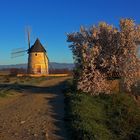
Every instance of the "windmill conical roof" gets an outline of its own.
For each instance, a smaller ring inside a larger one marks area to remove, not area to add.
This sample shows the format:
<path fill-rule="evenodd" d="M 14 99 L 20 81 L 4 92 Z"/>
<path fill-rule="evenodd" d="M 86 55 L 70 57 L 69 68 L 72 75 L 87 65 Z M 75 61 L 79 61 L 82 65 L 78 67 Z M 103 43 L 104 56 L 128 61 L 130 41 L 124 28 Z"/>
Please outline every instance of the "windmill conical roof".
<path fill-rule="evenodd" d="M 35 52 L 46 52 L 46 51 L 42 44 L 41 44 L 39 39 L 37 38 L 34 44 L 35 45 L 32 45 L 28 52 L 30 53 Z"/>

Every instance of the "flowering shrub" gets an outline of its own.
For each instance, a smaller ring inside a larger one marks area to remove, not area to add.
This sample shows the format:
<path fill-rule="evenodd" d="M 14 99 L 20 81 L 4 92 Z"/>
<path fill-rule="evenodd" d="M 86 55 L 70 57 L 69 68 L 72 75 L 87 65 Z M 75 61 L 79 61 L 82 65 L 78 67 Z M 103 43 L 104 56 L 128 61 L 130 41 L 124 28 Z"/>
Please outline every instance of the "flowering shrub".
<path fill-rule="evenodd" d="M 120 56 L 118 57 L 119 61 L 118 62 L 120 66 L 119 68 L 123 76 L 123 81 L 126 86 L 126 87 L 130 92 L 131 90 L 131 86 L 136 82 L 138 75 L 139 70 L 140 72 L 140 59 L 139 59 L 137 54 L 138 48 L 137 41 L 140 41 L 140 26 L 138 25 L 136 26 L 133 20 L 128 19 L 124 19 L 120 21 L 120 40 L 119 47 L 121 52 L 122 52 Z"/>
<path fill-rule="evenodd" d="M 110 93 L 110 86 L 107 81 L 108 77 L 114 73 L 119 73 L 120 78 L 122 79 L 123 83 L 128 91 L 131 91 L 131 86 L 135 84 L 137 78 L 138 72 L 140 69 L 140 61 L 137 55 L 138 46 L 137 43 L 140 39 L 140 26 L 135 24 L 133 20 L 129 19 L 120 19 L 120 28 L 118 29 L 111 25 L 106 24 L 105 22 L 99 23 L 99 25 L 88 28 L 81 27 L 80 31 L 72 33 L 67 35 L 68 41 L 73 43 L 69 46 L 73 53 L 76 68 L 74 76 L 76 80 L 78 89 L 93 94 L 98 94 L 102 92 L 105 93 Z"/>

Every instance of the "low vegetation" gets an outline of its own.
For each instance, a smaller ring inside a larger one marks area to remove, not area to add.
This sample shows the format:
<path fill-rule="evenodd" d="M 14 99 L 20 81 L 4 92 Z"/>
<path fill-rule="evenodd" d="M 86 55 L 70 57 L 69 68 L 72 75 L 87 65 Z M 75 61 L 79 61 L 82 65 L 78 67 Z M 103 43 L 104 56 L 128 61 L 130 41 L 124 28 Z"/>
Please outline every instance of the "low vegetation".
<path fill-rule="evenodd" d="M 66 120 L 69 134 L 73 140 L 140 140 L 140 108 L 139 104 L 140 90 L 139 80 L 140 64 L 140 58 L 138 52 L 140 41 L 140 25 L 138 25 L 131 19 L 121 19 L 120 21 L 119 28 L 117 28 L 104 22 L 94 25 L 89 28 L 81 27 L 79 32 L 70 33 L 67 37 L 69 43 L 71 43 L 69 47 L 72 51 L 75 63 L 74 78 L 72 85 L 66 94 Z"/>
<path fill-rule="evenodd" d="M 10 97 L 8 96 L 14 95 L 18 92 L 22 92 L 22 89 L 16 84 L 11 85 L 13 86 L 9 85 L 7 87 L 7 85 L 0 87 L 0 97 Z"/>
<path fill-rule="evenodd" d="M 89 94 L 81 93 L 80 94 L 75 91 L 75 93 L 72 88 L 70 91 L 66 93 L 65 104 L 66 102 L 66 123 L 68 127 L 68 131 L 70 136 L 70 139 L 77 140 L 139 140 L 140 138 L 140 107 L 139 107 L 131 96 L 123 93 L 118 94 L 114 94 L 108 95 L 104 94 L 93 96 Z"/>
<path fill-rule="evenodd" d="M 5 75 L 7 76 L 0 76 L 0 84 L 6 83 L 9 84 L 15 83 L 22 84 L 34 84 L 42 81 L 48 79 L 45 77 L 31 77 L 25 76 L 21 77 L 13 76 Z"/>
<path fill-rule="evenodd" d="M 18 92 L 22 92 L 22 91 L 25 85 L 26 86 L 34 86 L 38 83 L 42 82 L 42 81 L 50 78 L 42 77 L 35 78 L 31 77 L 21 77 L 11 76 L 5 75 L 7 76 L 0 76 L 0 97 L 7 97 L 13 95 L 14 95 Z"/>

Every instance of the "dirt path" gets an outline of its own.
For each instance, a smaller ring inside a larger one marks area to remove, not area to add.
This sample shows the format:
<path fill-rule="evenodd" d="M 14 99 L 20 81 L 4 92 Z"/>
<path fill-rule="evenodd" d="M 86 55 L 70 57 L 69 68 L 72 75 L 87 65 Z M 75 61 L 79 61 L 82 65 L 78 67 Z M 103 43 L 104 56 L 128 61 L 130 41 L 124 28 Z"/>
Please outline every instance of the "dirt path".
<path fill-rule="evenodd" d="M 3 105 L 0 104 L 0 140 L 62 140 L 66 139 L 64 121 L 63 122 L 64 112 L 64 97 L 62 91 L 62 90 L 65 86 L 65 80 L 68 78 L 57 78 L 55 79 L 47 80 L 43 82 L 38 86 L 25 86 L 24 89 L 23 93 L 19 94 L 19 97 L 12 101 L 10 100 L 5 102 L 7 103 Z"/>

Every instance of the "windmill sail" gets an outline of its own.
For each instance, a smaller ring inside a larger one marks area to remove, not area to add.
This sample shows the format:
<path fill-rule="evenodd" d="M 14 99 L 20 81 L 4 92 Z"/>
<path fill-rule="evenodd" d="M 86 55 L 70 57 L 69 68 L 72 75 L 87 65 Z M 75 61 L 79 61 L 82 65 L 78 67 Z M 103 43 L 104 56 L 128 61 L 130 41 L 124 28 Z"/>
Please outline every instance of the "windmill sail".
<path fill-rule="evenodd" d="M 13 58 L 21 56 L 26 55 L 26 54 L 29 50 L 30 48 L 30 29 L 28 26 L 26 29 L 27 33 L 28 45 L 28 49 L 22 48 L 13 49 L 11 53 L 11 58 Z"/>
<path fill-rule="evenodd" d="M 18 49 L 13 49 L 11 53 L 11 58 L 13 58 L 25 55 L 26 54 L 28 50 L 27 50 L 24 48 L 16 48 Z"/>
<path fill-rule="evenodd" d="M 28 49 L 30 49 L 30 28 L 28 26 L 27 30 L 28 42 Z"/>

